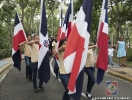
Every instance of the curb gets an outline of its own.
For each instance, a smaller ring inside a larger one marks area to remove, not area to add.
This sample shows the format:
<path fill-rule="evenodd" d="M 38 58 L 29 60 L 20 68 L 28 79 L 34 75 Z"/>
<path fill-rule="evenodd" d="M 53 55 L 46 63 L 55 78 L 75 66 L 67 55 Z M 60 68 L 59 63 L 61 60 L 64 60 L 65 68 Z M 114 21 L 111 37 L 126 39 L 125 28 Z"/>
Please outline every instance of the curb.
<path fill-rule="evenodd" d="M 111 76 L 115 76 L 122 79 L 127 80 L 127 81 L 132 82 L 132 77 L 127 76 L 113 71 L 109 70 L 108 69 L 108 74 L 113 75 Z"/>
<path fill-rule="evenodd" d="M 2 67 L 0 69 L 0 74 L 1 74 L 7 69 L 11 66 L 15 67 L 12 65 L 12 61 L 6 64 Z M 24 58 L 21 59 L 24 60 Z"/>
<path fill-rule="evenodd" d="M 9 63 L 5 65 L 1 68 L 0 69 L 0 74 L 1 74 L 7 69 L 11 66 L 12 66 L 12 62 Z"/>

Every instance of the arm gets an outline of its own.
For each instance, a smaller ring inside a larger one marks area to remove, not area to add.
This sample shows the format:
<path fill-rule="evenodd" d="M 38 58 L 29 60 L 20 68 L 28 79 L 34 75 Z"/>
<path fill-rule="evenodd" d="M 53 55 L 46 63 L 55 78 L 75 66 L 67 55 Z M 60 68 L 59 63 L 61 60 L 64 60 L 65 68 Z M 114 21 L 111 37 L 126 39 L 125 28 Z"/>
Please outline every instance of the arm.
<path fill-rule="evenodd" d="M 34 43 L 40 42 L 37 40 L 34 41 L 31 41 L 27 42 L 27 44 L 32 45 Z"/>
<path fill-rule="evenodd" d="M 117 41 L 116 46 L 115 54 L 116 52 L 117 54 L 118 45 L 119 45 Z"/>
<path fill-rule="evenodd" d="M 96 48 L 96 45 L 92 46 L 88 46 L 88 49 Z"/>
<path fill-rule="evenodd" d="M 21 43 L 18 45 L 21 46 L 27 42 L 28 41 L 25 41 Z"/>
<path fill-rule="evenodd" d="M 66 45 L 61 46 L 58 50 L 59 53 L 60 51 L 60 53 L 65 50 Z"/>

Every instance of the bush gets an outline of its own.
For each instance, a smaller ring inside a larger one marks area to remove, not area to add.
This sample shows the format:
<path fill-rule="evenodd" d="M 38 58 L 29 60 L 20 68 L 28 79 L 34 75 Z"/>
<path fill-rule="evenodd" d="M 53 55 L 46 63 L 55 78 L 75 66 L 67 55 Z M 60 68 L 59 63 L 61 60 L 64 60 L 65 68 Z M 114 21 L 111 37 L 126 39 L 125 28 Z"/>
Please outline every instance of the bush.
<path fill-rule="evenodd" d="M 128 49 L 127 54 L 126 60 L 129 62 L 132 62 L 132 48 L 130 49 Z"/>
<path fill-rule="evenodd" d="M 3 58 L 11 57 L 12 51 L 13 50 L 7 49 L 0 49 L 0 59 L 5 59 Z"/>

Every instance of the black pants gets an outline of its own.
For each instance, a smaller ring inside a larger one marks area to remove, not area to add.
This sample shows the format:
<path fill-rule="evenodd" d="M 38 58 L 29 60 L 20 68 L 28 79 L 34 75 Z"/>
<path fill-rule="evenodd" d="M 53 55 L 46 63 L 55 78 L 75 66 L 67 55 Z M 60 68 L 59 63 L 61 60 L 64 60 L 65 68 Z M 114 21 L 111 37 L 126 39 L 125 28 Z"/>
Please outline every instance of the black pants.
<path fill-rule="evenodd" d="M 34 89 L 37 89 L 37 76 L 38 66 L 38 62 L 32 62 L 31 64 L 33 75 L 33 85 Z M 40 86 L 44 85 L 43 84 L 43 81 L 40 80 L 39 85 Z"/>
<path fill-rule="evenodd" d="M 70 95 L 68 93 L 69 90 L 67 89 L 68 83 L 70 76 L 70 74 L 59 74 L 61 81 L 65 89 L 65 93 L 64 91 L 62 100 L 70 100 Z"/>
<path fill-rule="evenodd" d="M 25 56 L 26 69 L 26 77 L 29 77 L 27 78 L 32 79 L 32 75 L 31 64 L 31 57 Z"/>
<path fill-rule="evenodd" d="M 95 70 L 94 67 L 85 67 L 85 71 L 88 76 L 87 90 L 88 93 L 90 93 L 95 83 L 94 70 Z"/>

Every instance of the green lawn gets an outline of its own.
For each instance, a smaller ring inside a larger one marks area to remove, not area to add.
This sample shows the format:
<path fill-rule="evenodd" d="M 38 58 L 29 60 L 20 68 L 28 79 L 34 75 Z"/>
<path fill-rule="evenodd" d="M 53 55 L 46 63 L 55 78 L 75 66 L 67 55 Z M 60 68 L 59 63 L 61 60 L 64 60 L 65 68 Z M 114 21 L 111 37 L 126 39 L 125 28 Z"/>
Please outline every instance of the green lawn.
<path fill-rule="evenodd" d="M 126 61 L 126 66 L 127 66 L 132 68 L 132 53 L 132 48 L 130 49 L 128 49 L 127 55 L 127 59 L 129 56 L 129 59 L 131 59 L 130 61 Z M 116 54 L 114 54 L 113 61 L 119 63 L 119 59 L 117 58 Z"/>

